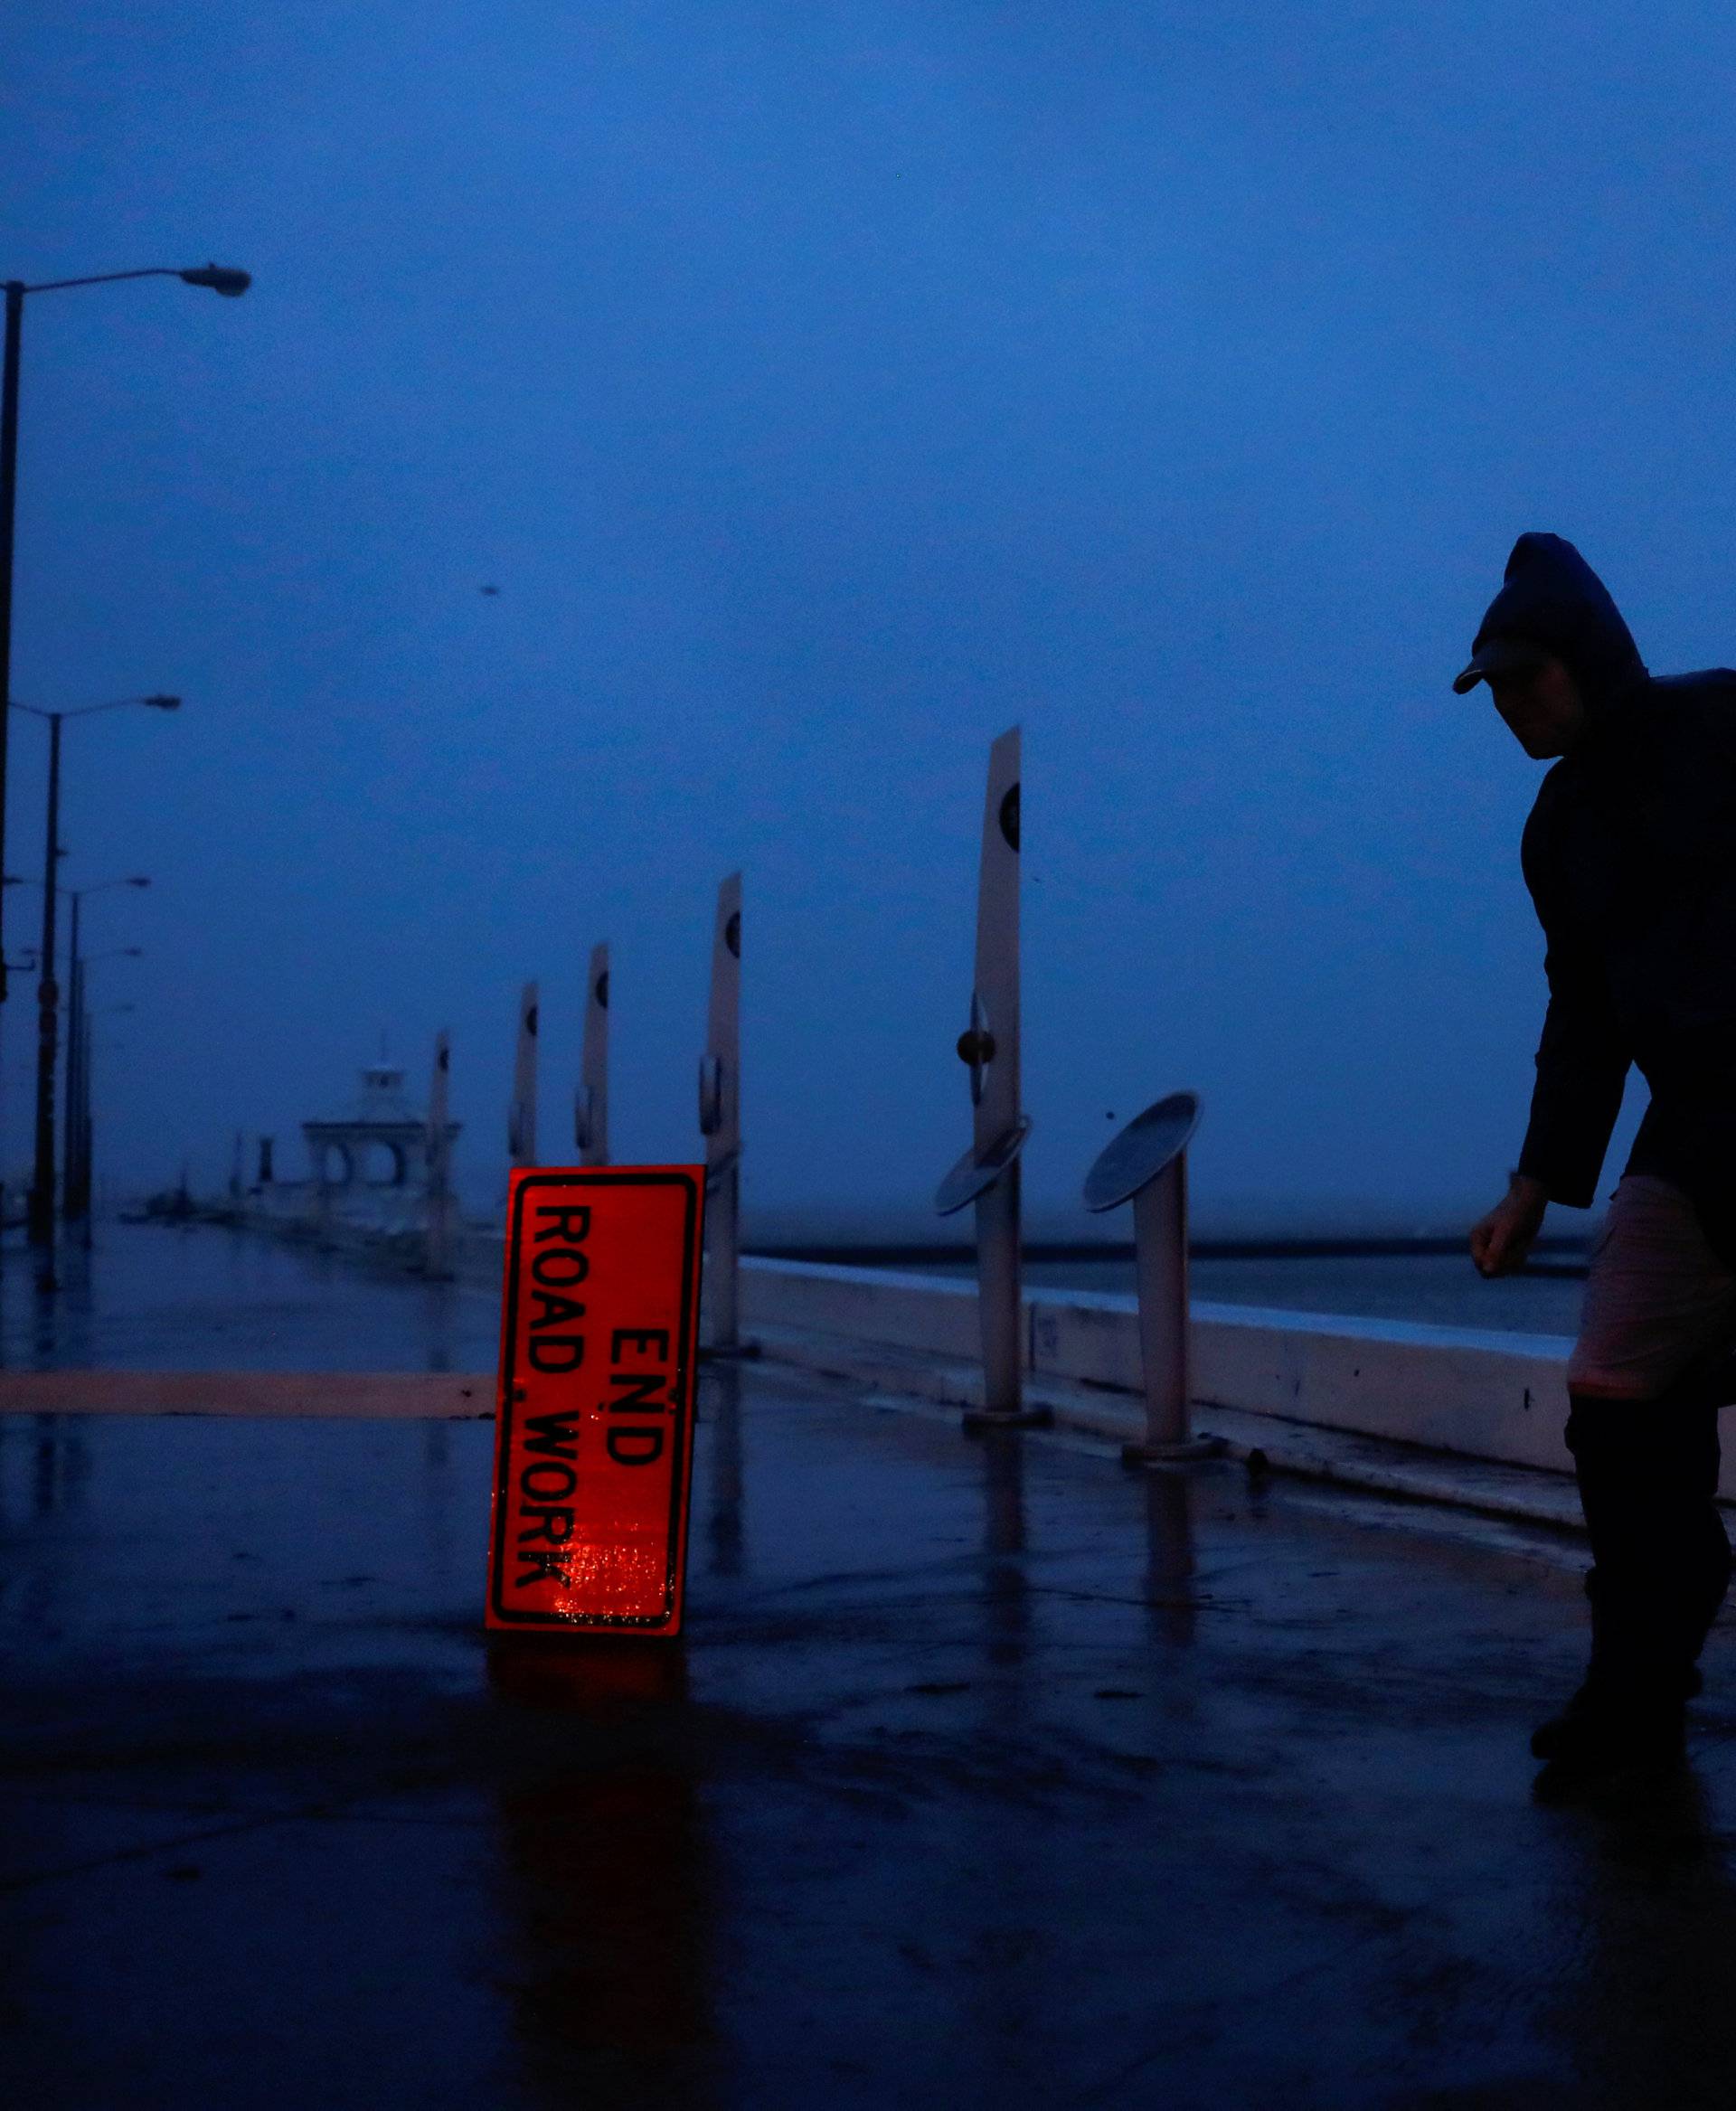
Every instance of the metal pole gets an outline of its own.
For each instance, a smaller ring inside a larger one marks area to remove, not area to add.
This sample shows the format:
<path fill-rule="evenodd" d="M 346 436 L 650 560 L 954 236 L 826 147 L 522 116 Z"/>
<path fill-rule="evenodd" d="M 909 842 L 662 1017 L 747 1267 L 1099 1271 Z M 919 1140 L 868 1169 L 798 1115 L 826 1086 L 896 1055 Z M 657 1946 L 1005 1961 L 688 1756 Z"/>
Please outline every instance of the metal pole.
<path fill-rule="evenodd" d="M 92 1152 L 92 1120 L 90 1109 L 90 1041 L 89 1018 L 84 1015 L 80 1027 L 82 1048 L 80 1065 L 81 1100 L 80 1157 L 81 1205 L 84 1243 L 90 1244 L 91 1238 L 91 1199 L 93 1192 Z"/>
<path fill-rule="evenodd" d="M 980 1326 L 984 1365 L 984 1418 L 1013 1422 L 1024 1418 L 1023 1386 L 1025 1362 L 1021 1288 L 1021 1192 L 1019 1160 L 1015 1158 L 975 1203 L 978 1275 Z"/>
<path fill-rule="evenodd" d="M 65 1222 L 76 1220 L 80 1214 L 79 1147 L 80 1139 L 81 1000 L 81 966 L 80 946 L 81 891 L 70 891 L 71 907 L 69 939 L 67 1048 L 64 1083 L 64 1132 L 62 1139 L 61 1215 Z"/>
<path fill-rule="evenodd" d="M 1187 1444 L 1189 1385 L 1186 1161 L 1184 1151 L 1157 1177 L 1139 1191 L 1133 1200 L 1139 1331 L 1146 1411 L 1146 1447 L 1153 1451 Z"/>
<path fill-rule="evenodd" d="M 75 990 L 71 1006 L 70 1054 L 77 1054 L 76 1125 L 74 1157 L 75 1177 L 72 1192 L 77 1201 L 73 1214 L 88 1222 L 91 1193 L 89 1164 L 90 1117 L 89 1063 L 90 1045 L 90 1022 L 86 996 L 88 970 L 82 959 L 79 965 Z"/>
<path fill-rule="evenodd" d="M 52 1246 L 55 1197 L 54 1133 L 54 1082 L 57 1055 L 59 988 L 55 981 L 54 964 L 61 713 L 50 714 L 51 738 L 42 944 L 39 988 L 39 1028 L 33 1181 L 30 1202 L 29 1240 L 33 1246 Z"/>
<path fill-rule="evenodd" d="M 608 944 L 595 945 L 590 959 L 580 1080 L 575 1105 L 575 1139 L 582 1166 L 602 1166 L 609 1164 L 608 1108 L 609 966 Z"/>
<path fill-rule="evenodd" d="M 1181 1090 L 1153 1102 L 1101 1151 L 1087 1176 L 1081 1198 L 1086 1209 L 1097 1212 L 1133 1203 L 1138 1327 L 1146 1426 L 1144 1442 L 1123 1447 L 1123 1462 L 1133 1466 L 1159 1466 L 1218 1456 L 1225 1448 L 1221 1438 L 1189 1437 L 1190 1330 L 1186 1154 L 1202 1114 L 1199 1097 Z"/>
<path fill-rule="evenodd" d="M 5 869 L 5 828 L 10 690 L 10 672 L 18 422 L 18 397 L 22 318 L 25 287 L 15 279 L 5 284 L 4 372 L 0 379 L 0 872 Z M 4 938 L 0 932 L 0 1003 L 6 995 Z M 0 905 L 4 904 L 4 889 L 0 889 Z"/>
<path fill-rule="evenodd" d="M 508 1120 L 509 1163 L 517 1167 L 534 1167 L 537 1164 L 537 1042 L 539 1018 L 538 985 L 533 981 L 524 985 L 520 1000 L 513 1094 Z"/>

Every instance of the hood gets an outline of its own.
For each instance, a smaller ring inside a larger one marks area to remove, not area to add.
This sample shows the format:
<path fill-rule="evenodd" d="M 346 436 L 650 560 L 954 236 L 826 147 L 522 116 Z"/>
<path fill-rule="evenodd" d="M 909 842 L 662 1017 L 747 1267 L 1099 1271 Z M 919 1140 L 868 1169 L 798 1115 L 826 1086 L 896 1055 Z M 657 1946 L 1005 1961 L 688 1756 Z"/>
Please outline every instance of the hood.
<path fill-rule="evenodd" d="M 1520 535 L 1507 561 L 1504 586 L 1487 608 L 1473 645 L 1474 654 L 1493 637 L 1514 637 L 1544 647 L 1568 664 L 1590 710 L 1601 710 L 1647 675 L 1632 636 L 1603 583 L 1570 542 L 1554 534 L 1533 532 Z"/>

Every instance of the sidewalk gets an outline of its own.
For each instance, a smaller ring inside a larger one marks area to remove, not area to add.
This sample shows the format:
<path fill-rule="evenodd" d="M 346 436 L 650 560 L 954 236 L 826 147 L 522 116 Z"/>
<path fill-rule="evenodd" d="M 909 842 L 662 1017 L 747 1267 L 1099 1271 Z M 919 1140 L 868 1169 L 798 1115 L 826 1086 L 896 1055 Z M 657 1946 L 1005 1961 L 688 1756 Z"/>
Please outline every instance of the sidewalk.
<path fill-rule="evenodd" d="M 491 1426 L 481 1421 L 0 1417 L 0 1637 L 9 1663 L 0 1745 L 0 2083 L 19 2106 L 349 2107 L 730 2106 L 731 2111 L 948 2106 L 1727 2106 L 1735 2073 L 1736 1649 L 1714 1636 L 1689 1783 L 1651 1805 L 1545 1810 L 1530 1802 L 1526 1729 L 1578 1673 L 1582 1549 L 1569 1537 L 1208 1466 L 1190 1477 L 1125 1475 L 1109 1456 L 1037 1435 L 967 1439 L 948 1416 L 878 1407 L 811 1373 L 754 1368 L 706 1380 L 686 1641 L 679 1650 L 486 1646 L 479 1625 Z"/>

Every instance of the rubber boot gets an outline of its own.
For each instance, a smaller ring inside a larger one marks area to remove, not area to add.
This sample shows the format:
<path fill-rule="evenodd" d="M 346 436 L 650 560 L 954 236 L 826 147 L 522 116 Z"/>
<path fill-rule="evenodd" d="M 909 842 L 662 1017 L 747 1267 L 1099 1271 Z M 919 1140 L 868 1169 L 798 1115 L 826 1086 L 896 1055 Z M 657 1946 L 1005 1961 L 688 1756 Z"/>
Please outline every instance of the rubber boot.
<path fill-rule="evenodd" d="M 1715 1409 L 1691 1388 L 1680 1387 L 1654 1401 L 1611 1401 L 1574 1395 L 1567 1430 L 1595 1564 L 1586 1584 L 1592 1608 L 1592 1652 L 1586 1679 L 1563 1712 L 1533 1733 L 1532 1750 L 1559 1767 L 1597 1768 L 1619 1764 L 1668 1762 L 1682 1751 L 1684 1702 L 1697 1687 L 1696 1659 L 1725 1593 L 1731 1572 L 1731 1549 L 1714 1502 L 1720 1457 Z"/>

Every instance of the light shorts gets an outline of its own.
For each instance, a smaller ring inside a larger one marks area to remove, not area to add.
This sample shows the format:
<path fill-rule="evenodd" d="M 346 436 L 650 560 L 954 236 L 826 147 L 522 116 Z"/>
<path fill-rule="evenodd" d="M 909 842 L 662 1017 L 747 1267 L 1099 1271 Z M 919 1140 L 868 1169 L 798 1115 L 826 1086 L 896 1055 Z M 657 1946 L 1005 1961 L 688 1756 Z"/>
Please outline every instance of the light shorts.
<path fill-rule="evenodd" d="M 1713 1364 L 1736 1346 L 1736 1274 L 1709 1246 L 1691 1202 L 1675 1184 L 1654 1175 L 1628 1174 L 1620 1180 L 1592 1250 L 1580 1332 L 1568 1365 L 1569 1389 L 1599 1398 L 1642 1400 L 1656 1398 L 1698 1364 Z"/>

